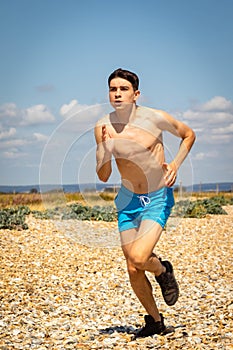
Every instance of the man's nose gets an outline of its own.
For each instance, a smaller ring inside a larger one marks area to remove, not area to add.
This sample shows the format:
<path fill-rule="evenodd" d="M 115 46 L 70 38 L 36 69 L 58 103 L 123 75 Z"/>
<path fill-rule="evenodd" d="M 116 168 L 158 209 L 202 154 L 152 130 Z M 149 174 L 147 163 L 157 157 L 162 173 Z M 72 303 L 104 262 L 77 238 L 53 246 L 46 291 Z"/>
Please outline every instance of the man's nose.
<path fill-rule="evenodd" d="M 116 97 L 120 97 L 121 95 L 121 91 L 119 87 L 116 91 L 115 96 Z"/>

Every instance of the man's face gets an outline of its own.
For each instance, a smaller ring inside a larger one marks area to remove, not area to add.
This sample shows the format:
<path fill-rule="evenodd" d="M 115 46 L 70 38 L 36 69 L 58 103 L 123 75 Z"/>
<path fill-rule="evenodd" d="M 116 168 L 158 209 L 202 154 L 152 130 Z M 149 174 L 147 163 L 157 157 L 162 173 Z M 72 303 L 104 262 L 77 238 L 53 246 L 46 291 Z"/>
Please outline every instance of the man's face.
<path fill-rule="evenodd" d="M 121 109 L 125 106 L 129 104 L 135 103 L 140 94 L 139 90 L 134 91 L 132 84 L 127 80 L 117 77 L 119 78 L 115 78 L 110 81 L 109 92 L 109 100 L 112 106 L 116 109 Z"/>

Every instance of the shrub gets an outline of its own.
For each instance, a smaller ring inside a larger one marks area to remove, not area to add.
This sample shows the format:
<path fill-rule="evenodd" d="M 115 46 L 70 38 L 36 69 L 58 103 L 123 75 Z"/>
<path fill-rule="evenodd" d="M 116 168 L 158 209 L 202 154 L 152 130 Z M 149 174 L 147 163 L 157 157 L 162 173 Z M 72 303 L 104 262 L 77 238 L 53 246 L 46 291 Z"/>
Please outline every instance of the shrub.
<path fill-rule="evenodd" d="M 195 201 L 197 202 L 190 203 L 190 204 L 187 209 L 185 213 L 184 217 L 197 218 L 202 218 L 206 216 L 207 212 L 206 208 L 205 207 L 202 203 L 202 201 Z"/>
<path fill-rule="evenodd" d="M 26 206 L 12 207 L 0 210 L 0 229 L 27 229 L 28 227 L 25 221 L 26 215 L 32 213 L 34 217 L 41 219 L 58 219 L 69 220 L 67 219 L 106 221 L 110 222 L 117 220 L 117 214 L 116 209 L 112 205 L 108 206 L 98 206 L 98 205 L 91 207 L 76 203 L 68 205 L 65 207 L 57 207 L 43 211 L 32 211 Z M 221 205 L 226 205 L 233 204 L 233 197 L 227 199 L 223 196 L 217 196 L 206 199 L 193 201 L 186 200 L 177 202 L 171 214 L 175 216 L 197 218 L 202 218 L 209 214 L 227 214 Z"/>
<path fill-rule="evenodd" d="M 101 220 L 110 222 L 116 220 L 117 216 L 116 209 L 112 206 L 103 206 L 105 207 L 97 206 L 91 207 L 83 205 L 77 203 L 75 204 L 68 205 L 65 207 L 58 207 L 54 209 L 48 209 L 42 212 L 38 211 L 32 211 L 32 213 L 36 218 L 43 219 L 58 219 L 67 220 L 71 219 L 82 220 L 93 220 L 97 221 Z"/>
<path fill-rule="evenodd" d="M 222 208 L 222 204 L 223 205 L 231 204 L 229 200 L 226 199 L 222 196 L 215 196 L 217 197 L 212 197 L 207 199 L 192 201 L 191 202 L 187 201 L 181 201 L 176 204 L 173 210 L 173 216 L 179 216 L 195 218 L 204 218 L 207 214 L 224 215 L 222 214 L 227 215 L 226 211 Z"/>
<path fill-rule="evenodd" d="M 116 195 L 116 193 L 106 192 L 101 192 L 99 195 L 103 200 L 108 201 L 113 201 Z"/>
<path fill-rule="evenodd" d="M 35 210 L 31 212 L 35 218 L 40 219 L 54 219 L 56 217 L 57 213 L 56 207 L 55 209 L 47 209 L 43 211 L 41 211 Z"/>
<path fill-rule="evenodd" d="M 25 222 L 25 217 L 30 213 L 30 209 L 28 207 L 24 206 L 18 206 L 20 207 L 8 208 L 0 210 L 0 229 L 28 229 L 28 225 Z"/>
<path fill-rule="evenodd" d="M 93 220 L 100 221 L 98 220 L 108 221 L 112 221 L 116 220 L 117 216 L 116 209 L 112 206 L 107 206 L 103 207 L 97 206 L 91 207 L 78 204 L 71 204 L 63 214 L 62 217 L 63 220 L 68 219 L 89 220 Z"/>

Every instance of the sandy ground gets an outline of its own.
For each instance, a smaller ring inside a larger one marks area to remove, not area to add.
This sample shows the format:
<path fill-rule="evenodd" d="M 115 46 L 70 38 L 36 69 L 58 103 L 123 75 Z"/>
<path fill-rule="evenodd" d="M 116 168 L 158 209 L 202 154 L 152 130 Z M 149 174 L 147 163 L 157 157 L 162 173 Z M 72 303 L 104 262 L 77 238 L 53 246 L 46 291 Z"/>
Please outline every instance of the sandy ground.
<path fill-rule="evenodd" d="M 156 252 L 162 257 L 170 260 L 173 264 L 180 287 L 180 297 L 175 306 L 169 307 L 164 303 L 160 290 L 152 275 L 148 275 L 154 287 L 154 293 L 160 310 L 163 314 L 167 325 L 174 327 L 175 331 L 165 336 L 156 336 L 132 341 L 130 333 L 142 325 L 145 312 L 132 291 L 129 283 L 124 260 L 119 243 L 116 223 L 68 221 L 58 222 L 28 218 L 29 229 L 25 231 L 0 230 L 1 267 L 0 290 L 0 350 L 19 349 L 179 349 L 233 349 L 233 274 L 232 270 L 233 254 L 233 207 L 227 207 L 228 215 L 212 216 L 202 219 L 181 219 L 177 224 L 168 226 L 158 244 Z"/>

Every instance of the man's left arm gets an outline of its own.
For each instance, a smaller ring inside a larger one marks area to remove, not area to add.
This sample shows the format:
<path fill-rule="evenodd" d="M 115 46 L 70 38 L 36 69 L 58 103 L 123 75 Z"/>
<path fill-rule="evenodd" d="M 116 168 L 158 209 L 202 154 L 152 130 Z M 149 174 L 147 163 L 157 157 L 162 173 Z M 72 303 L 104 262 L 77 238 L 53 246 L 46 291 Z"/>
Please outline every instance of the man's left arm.
<path fill-rule="evenodd" d="M 166 125 L 165 129 L 173 134 L 178 137 L 182 138 L 178 152 L 173 160 L 170 164 L 164 163 L 163 168 L 165 172 L 165 184 L 169 187 L 173 186 L 176 180 L 177 172 L 179 168 L 187 156 L 191 149 L 194 143 L 196 137 L 194 131 L 190 127 L 183 123 L 177 120 L 167 113 L 163 112 L 163 116 L 165 120 L 164 126 Z"/>

